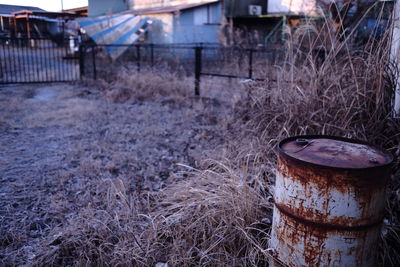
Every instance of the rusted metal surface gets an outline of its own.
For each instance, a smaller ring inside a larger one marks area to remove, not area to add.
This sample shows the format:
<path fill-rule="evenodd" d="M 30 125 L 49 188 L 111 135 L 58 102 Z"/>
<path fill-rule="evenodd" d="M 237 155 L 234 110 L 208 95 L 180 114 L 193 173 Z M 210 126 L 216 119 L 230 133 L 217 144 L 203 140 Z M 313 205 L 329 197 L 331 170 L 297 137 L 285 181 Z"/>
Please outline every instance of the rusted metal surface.
<path fill-rule="evenodd" d="M 359 141 L 341 138 L 337 139 L 323 138 L 314 138 L 310 137 L 306 138 L 301 137 L 299 138 L 291 138 L 280 144 L 279 150 L 283 154 L 297 159 L 302 162 L 306 162 L 333 168 L 362 169 L 379 166 L 390 164 L 392 157 L 379 149 L 366 144 Z"/>
<path fill-rule="evenodd" d="M 390 165 L 393 160 L 391 155 L 382 150 L 359 141 L 349 139 L 325 136 L 303 136 L 285 139 L 279 145 L 278 161 L 275 191 L 275 206 L 271 240 L 271 245 L 275 250 L 279 259 L 290 266 L 375 266 L 375 248 L 379 238 L 379 229 L 384 216 L 386 186 L 390 172 Z"/>
<path fill-rule="evenodd" d="M 366 266 L 376 266 L 375 262 L 377 250 L 377 243 L 379 239 L 380 225 L 368 228 L 355 230 L 351 229 L 340 230 L 321 228 L 306 224 L 286 214 L 275 208 L 274 211 L 273 225 L 274 229 L 271 236 L 271 245 L 276 251 L 278 257 L 281 261 L 289 266 Z M 280 266 L 273 263 L 272 266 Z"/>

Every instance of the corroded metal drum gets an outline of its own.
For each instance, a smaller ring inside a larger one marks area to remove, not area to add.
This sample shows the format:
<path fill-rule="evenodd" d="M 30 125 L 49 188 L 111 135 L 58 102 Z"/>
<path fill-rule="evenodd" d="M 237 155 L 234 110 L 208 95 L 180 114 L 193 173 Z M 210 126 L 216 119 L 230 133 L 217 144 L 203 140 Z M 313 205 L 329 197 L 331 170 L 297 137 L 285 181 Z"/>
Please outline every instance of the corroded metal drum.
<path fill-rule="evenodd" d="M 275 200 L 274 214 L 270 244 L 277 259 L 271 262 L 271 266 L 280 266 L 279 262 L 289 266 L 376 266 L 376 256 L 381 226 L 384 217 L 386 196 L 386 186 L 390 173 L 390 168 L 393 158 L 389 153 L 360 141 L 328 136 L 301 136 L 285 139 L 279 145 L 278 162 L 274 200 Z"/>

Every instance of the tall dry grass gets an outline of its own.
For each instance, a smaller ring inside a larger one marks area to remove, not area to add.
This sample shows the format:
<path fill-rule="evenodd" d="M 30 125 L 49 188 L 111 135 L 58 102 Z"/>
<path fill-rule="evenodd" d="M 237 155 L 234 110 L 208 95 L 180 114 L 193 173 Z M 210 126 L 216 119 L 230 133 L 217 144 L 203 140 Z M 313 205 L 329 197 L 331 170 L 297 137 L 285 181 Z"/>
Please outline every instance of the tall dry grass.
<path fill-rule="evenodd" d="M 326 23 L 319 28 L 311 24 L 299 28 L 296 33 L 288 33 L 287 52 L 285 61 L 276 66 L 276 81 L 249 83 L 247 99 L 237 106 L 237 115 L 231 127 L 238 140 L 229 153 L 236 162 L 251 162 L 255 177 L 265 177 L 267 181 L 274 182 L 275 148 L 278 141 L 290 136 L 323 134 L 340 136 L 364 140 L 372 144 L 385 148 L 398 157 L 400 150 L 400 122 L 394 116 L 392 109 L 394 96 L 395 81 L 397 74 L 390 59 L 390 29 L 379 39 L 371 39 L 362 47 L 354 48 L 354 32 L 350 32 L 340 43 L 327 18 Z M 398 251 L 400 244 L 399 218 L 398 209 L 400 205 L 399 192 L 400 185 L 399 178 L 398 159 L 395 159 L 389 191 L 387 214 L 382 232 L 382 245 L 380 249 L 380 263 L 384 266 L 398 266 L 400 262 L 400 255 Z"/>
<path fill-rule="evenodd" d="M 271 204 L 265 194 L 248 183 L 248 174 L 244 171 L 239 171 L 233 166 L 219 162 L 208 162 L 208 169 L 203 171 L 195 171 L 191 173 L 189 179 L 176 184 L 172 185 L 160 195 L 160 201 L 157 208 L 153 213 L 157 219 L 158 227 L 156 232 L 162 241 L 162 248 L 167 256 L 166 261 L 173 266 L 190 266 L 194 264 L 202 266 L 254 266 L 265 265 L 269 256 L 268 243 L 268 234 L 270 226 L 270 218 L 272 214 Z"/>
<path fill-rule="evenodd" d="M 55 230 L 54 238 L 43 242 L 43 253 L 36 258 L 38 264 L 152 266 L 161 261 L 173 266 L 264 266 L 270 256 L 268 245 L 268 234 L 272 217 L 270 200 L 275 168 L 275 147 L 278 141 L 289 136 L 303 134 L 323 134 L 350 137 L 364 140 L 397 153 L 399 148 L 399 122 L 392 117 L 393 82 L 395 77 L 389 59 L 389 31 L 379 40 L 372 40 L 362 49 L 353 50 L 351 33 L 341 43 L 337 39 L 328 17 L 322 27 L 310 24 L 294 33 L 288 33 L 286 59 L 275 67 L 273 82 L 248 82 L 248 97 L 238 103 L 227 134 L 227 144 L 214 152 L 215 161 L 204 161 L 200 170 L 191 169 L 182 176 L 177 177 L 172 184 L 158 193 L 138 192 L 132 193 L 125 189 L 130 180 L 99 183 L 99 194 L 76 217 L 70 218 L 69 227 Z M 399 193 L 400 187 L 398 170 L 394 167 L 382 239 L 380 265 L 385 266 L 396 266 L 400 265 Z M 136 90 L 124 75 L 127 83 L 124 90 Z M 118 90 L 112 93 L 117 101 L 121 94 Z M 161 89 L 149 86 L 152 91 Z"/>

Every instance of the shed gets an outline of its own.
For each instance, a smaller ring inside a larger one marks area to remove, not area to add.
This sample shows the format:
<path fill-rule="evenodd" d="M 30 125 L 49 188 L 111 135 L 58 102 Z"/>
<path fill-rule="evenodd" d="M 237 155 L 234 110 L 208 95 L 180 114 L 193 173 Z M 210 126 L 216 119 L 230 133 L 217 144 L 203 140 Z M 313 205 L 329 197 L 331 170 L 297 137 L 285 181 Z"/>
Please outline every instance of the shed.
<path fill-rule="evenodd" d="M 10 5 L 0 4 L 0 37 L 9 37 L 10 35 L 14 15 L 12 14 L 15 12 L 23 10 L 32 11 L 45 11 L 42 9 L 37 7 L 27 6 Z"/>
<path fill-rule="evenodd" d="M 64 26 L 66 21 L 74 19 L 82 15 L 72 13 L 62 12 L 35 11 L 27 10 L 21 10 L 19 11 L 13 12 L 12 22 L 11 29 L 11 36 L 17 37 L 38 38 L 42 38 L 50 36 L 63 35 L 64 33 Z"/>

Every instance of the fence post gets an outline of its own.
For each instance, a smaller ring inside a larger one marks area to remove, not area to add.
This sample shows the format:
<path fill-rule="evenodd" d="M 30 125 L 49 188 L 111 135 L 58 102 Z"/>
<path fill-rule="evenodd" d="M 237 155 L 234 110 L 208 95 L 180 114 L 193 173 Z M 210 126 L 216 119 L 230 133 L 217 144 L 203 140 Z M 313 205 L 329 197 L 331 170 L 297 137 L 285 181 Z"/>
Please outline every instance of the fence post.
<path fill-rule="evenodd" d="M 251 49 L 249 49 L 249 60 L 248 64 L 249 64 L 248 74 L 248 78 L 251 79 L 252 79 L 253 73 L 253 50 Z"/>
<path fill-rule="evenodd" d="M 137 70 L 139 73 L 141 68 L 140 61 L 141 59 L 140 46 L 139 44 L 136 45 L 137 57 Z"/>
<path fill-rule="evenodd" d="M 79 62 L 80 74 L 80 78 L 82 79 L 85 73 L 84 64 L 84 54 L 85 48 L 83 44 L 80 44 L 79 47 Z"/>
<path fill-rule="evenodd" d="M 195 49 L 195 94 L 196 96 L 200 96 L 200 86 L 202 66 L 202 47 L 198 46 L 196 46 Z"/>
<path fill-rule="evenodd" d="M 151 60 L 150 58 L 151 62 L 151 67 L 155 66 L 154 65 L 154 46 L 153 42 L 150 46 L 151 52 L 150 50 L 151 56 Z"/>
<path fill-rule="evenodd" d="M 93 73 L 93 77 L 95 81 L 97 79 L 97 75 L 96 60 L 96 49 L 95 51 L 96 45 L 93 45 L 92 48 L 92 57 Z"/>

